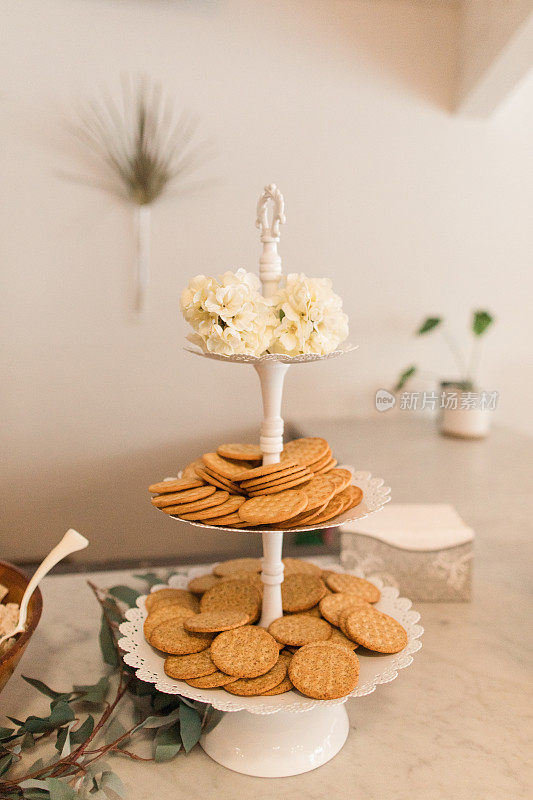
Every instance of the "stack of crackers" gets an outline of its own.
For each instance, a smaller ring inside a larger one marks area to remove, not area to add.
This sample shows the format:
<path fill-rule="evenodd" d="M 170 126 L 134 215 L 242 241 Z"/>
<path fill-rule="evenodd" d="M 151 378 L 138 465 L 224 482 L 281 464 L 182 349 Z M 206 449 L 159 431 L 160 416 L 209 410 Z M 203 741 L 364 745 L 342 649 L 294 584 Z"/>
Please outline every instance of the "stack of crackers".
<path fill-rule="evenodd" d="M 258 626 L 262 598 L 261 563 L 259 559 L 243 558 L 219 563 L 211 573 L 192 578 L 186 589 L 165 588 L 151 593 L 146 600 L 148 615 L 144 623 L 145 638 L 154 648 L 166 654 L 164 669 L 169 677 L 183 681 L 196 688 L 221 688 L 232 694 L 242 696 L 266 696 L 282 694 L 294 689 L 309 697 L 323 700 L 341 698 L 351 693 L 358 684 L 359 661 L 354 651 L 360 647 L 379 653 L 397 653 L 407 645 L 407 633 L 400 623 L 372 606 L 380 599 L 380 591 L 370 582 L 350 574 L 324 570 L 311 563 L 289 558 L 284 559 L 285 577 L 282 587 L 283 616 L 273 621 L 267 630 Z"/>
<path fill-rule="evenodd" d="M 220 445 L 215 452 L 207 453 L 187 466 L 180 479 L 168 479 L 150 486 L 149 491 L 153 493 L 152 504 L 166 513 L 186 520 L 224 527 L 239 528 L 269 528 L 286 529 L 315 526 L 334 519 L 361 502 L 364 494 L 360 488 L 351 484 L 352 475 L 349 470 L 335 467 L 337 463 L 326 440 L 317 436 L 293 440 L 286 444 L 279 463 L 261 466 L 262 453 L 258 446 L 236 443 Z"/>

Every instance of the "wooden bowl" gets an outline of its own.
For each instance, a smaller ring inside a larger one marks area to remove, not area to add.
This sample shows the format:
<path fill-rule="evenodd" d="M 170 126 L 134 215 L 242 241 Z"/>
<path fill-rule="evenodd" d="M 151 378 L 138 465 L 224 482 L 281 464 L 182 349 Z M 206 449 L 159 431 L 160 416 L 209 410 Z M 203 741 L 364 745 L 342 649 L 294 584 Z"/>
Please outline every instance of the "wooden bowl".
<path fill-rule="evenodd" d="M 0 692 L 13 673 L 22 656 L 31 637 L 36 628 L 41 616 L 43 602 L 41 590 L 37 587 L 30 600 L 25 631 L 17 635 L 15 643 L 8 649 L 6 653 L 0 656 Z M 0 582 L 9 590 L 7 596 L 3 599 L 4 603 L 11 602 L 20 603 L 29 581 L 28 577 L 16 567 L 6 562 L 0 561 Z"/>

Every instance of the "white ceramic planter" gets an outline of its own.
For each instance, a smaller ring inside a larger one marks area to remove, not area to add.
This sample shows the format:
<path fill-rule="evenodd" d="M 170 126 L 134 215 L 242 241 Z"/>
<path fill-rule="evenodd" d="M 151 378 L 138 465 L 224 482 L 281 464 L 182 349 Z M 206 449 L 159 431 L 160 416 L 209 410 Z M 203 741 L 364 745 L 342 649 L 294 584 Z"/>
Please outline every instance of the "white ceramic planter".
<path fill-rule="evenodd" d="M 491 409 L 481 409 L 459 408 L 455 409 L 445 408 L 441 410 L 440 421 L 440 430 L 442 434 L 459 438 L 474 439 L 479 439 L 484 438 L 489 434 L 492 415 Z"/>

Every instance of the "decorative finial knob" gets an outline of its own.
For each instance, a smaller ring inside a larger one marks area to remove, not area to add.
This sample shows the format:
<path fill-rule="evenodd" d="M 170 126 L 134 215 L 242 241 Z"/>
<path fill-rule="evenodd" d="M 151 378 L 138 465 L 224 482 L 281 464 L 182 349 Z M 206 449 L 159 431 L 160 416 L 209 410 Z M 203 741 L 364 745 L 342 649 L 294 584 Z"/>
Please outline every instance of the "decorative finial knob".
<path fill-rule="evenodd" d="M 261 240 L 263 244 L 263 252 L 260 258 L 260 277 L 263 287 L 263 293 L 265 297 L 272 296 L 276 291 L 281 274 L 281 259 L 277 250 L 280 234 L 280 225 L 286 222 L 284 210 L 284 199 L 276 184 L 269 184 L 264 189 L 258 200 L 257 209 L 256 227 L 261 231 Z M 269 220 L 269 205 L 273 208 L 270 222 Z"/>

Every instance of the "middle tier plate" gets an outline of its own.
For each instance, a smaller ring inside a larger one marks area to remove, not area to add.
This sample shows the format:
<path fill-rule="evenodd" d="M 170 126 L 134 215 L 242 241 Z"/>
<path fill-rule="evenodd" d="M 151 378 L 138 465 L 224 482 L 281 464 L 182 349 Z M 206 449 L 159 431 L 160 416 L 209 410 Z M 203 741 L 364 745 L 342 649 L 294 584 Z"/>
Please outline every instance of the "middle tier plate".
<path fill-rule="evenodd" d="M 382 509 L 385 504 L 390 501 L 391 488 L 385 485 L 383 479 L 372 476 L 370 472 L 364 471 L 354 471 L 352 467 L 344 465 L 344 468 L 349 469 L 353 475 L 352 483 L 360 488 L 363 492 L 363 500 L 359 505 L 347 511 L 333 519 L 316 525 L 281 529 L 274 526 L 268 526 L 240 528 L 233 528 L 226 526 L 209 525 L 199 521 L 184 520 L 177 516 L 169 515 L 174 519 L 199 527 L 229 532 L 244 533 L 272 531 L 281 530 L 285 533 L 290 533 L 337 527 L 341 525 L 361 519 Z"/>

